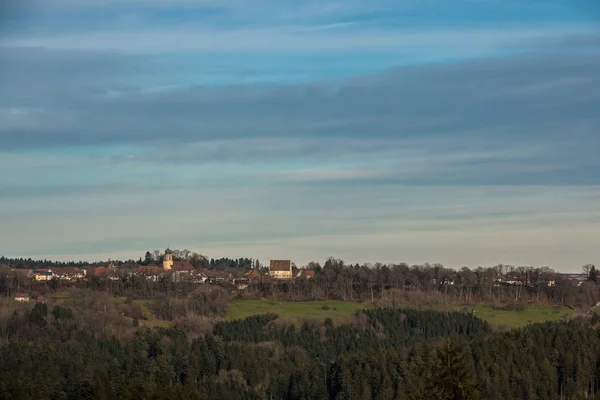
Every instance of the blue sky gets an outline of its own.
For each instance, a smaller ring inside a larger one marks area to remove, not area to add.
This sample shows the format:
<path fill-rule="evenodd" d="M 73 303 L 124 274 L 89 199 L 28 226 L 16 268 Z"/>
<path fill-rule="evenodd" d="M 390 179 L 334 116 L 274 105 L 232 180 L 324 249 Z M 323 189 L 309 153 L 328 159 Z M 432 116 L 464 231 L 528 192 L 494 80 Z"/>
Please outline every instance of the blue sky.
<path fill-rule="evenodd" d="M 285 2 L 270 0 L 23 0 L 4 2 L 0 10 L 0 252 L 5 255 L 91 260 L 140 256 L 146 251 L 170 246 L 195 250 L 212 257 L 291 258 L 298 264 L 333 256 L 352 262 L 439 262 L 452 267 L 504 264 L 549 266 L 562 271 L 577 271 L 582 264 L 599 262 L 598 235 L 600 228 L 600 6 L 595 1 L 403 0 Z"/>

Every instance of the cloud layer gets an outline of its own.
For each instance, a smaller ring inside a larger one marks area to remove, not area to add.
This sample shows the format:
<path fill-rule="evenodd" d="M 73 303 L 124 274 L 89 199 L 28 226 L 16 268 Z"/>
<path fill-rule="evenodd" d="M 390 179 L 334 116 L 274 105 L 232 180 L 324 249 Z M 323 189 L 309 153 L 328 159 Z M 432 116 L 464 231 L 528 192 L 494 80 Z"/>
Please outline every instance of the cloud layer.
<path fill-rule="evenodd" d="M 417 2 L 308 2 L 297 9 L 279 2 L 212 2 L 133 0 L 118 2 L 77 2 L 53 0 L 45 5 L 32 0 L 22 5 L 0 44 L 0 192 L 0 254 L 64 258 L 138 257 L 147 250 L 166 246 L 189 247 L 212 256 L 273 258 L 290 257 L 300 264 L 334 255 L 353 261 L 437 261 L 453 266 L 505 263 L 546 265 L 571 271 L 599 256 L 593 234 L 599 230 L 600 152 L 600 76 L 599 35 L 577 11 L 561 0 L 528 6 L 532 23 L 526 28 L 517 21 L 512 1 L 502 6 L 459 1 L 455 21 L 440 19 L 441 1 L 418 7 Z M 471 6 L 478 10 L 487 27 L 465 22 Z M 17 19 L 39 22 L 30 33 L 15 28 Z M 53 26 L 53 16 L 60 11 L 72 23 L 64 27 Z M 195 24 L 181 13 L 190 11 L 203 24 Z M 406 23 L 411 14 L 431 24 Z M 486 6 L 499 12 L 497 20 L 485 15 Z M 270 22 L 260 18 L 266 9 L 273 13 Z M 547 16 L 543 21 L 532 17 L 537 12 Z M 580 4 L 593 12 L 591 3 Z"/>

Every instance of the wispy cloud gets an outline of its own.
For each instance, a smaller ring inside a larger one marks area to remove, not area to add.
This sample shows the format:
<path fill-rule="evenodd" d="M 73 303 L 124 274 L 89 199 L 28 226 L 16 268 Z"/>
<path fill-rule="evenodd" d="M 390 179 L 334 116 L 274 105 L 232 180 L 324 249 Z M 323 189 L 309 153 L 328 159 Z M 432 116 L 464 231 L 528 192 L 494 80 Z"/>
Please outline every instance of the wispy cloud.
<path fill-rule="evenodd" d="M 349 27 L 358 25 L 362 23 L 361 21 L 348 21 L 346 22 L 341 22 L 323 25 L 307 27 L 299 28 L 296 30 L 301 31 L 319 31 L 337 29 Z"/>
<path fill-rule="evenodd" d="M 462 52 L 481 55 L 486 53 L 491 47 L 497 51 L 512 47 L 516 49 L 549 37 L 559 38 L 568 33 L 592 33 L 594 29 L 571 27 L 555 28 L 527 28 L 508 31 L 504 29 L 451 29 L 419 31 L 406 31 L 377 29 L 362 31 L 345 30 L 343 35 L 320 32 L 328 29 L 315 29 L 300 31 L 292 27 L 225 30 L 187 29 L 151 29 L 131 31 L 101 31 L 66 35 L 12 38 L 3 38 L 0 45 L 16 47 L 42 47 L 50 49 L 71 50 L 124 51 L 139 53 L 197 51 L 343 51 L 353 50 L 370 51 L 380 49 L 399 51 L 403 50 L 424 51 L 435 47 L 447 55 Z"/>
<path fill-rule="evenodd" d="M 139 257 L 146 250 L 171 245 L 193 248 L 211 256 L 290 257 L 299 263 L 334 255 L 353 261 L 438 261 L 454 266 L 498 263 L 548 264 L 559 269 L 574 269 L 598 255 L 594 233 L 600 229 L 600 160 L 600 125 L 599 32 L 583 3 L 563 0 L 534 3 L 447 1 L 307 1 L 300 4 L 270 0 L 191 1 L 131 0 L 116 1 L 26 0 L 9 6 L 11 19 L 3 15 L 0 38 L 0 242 L 6 255 L 34 255 L 73 258 Z"/>

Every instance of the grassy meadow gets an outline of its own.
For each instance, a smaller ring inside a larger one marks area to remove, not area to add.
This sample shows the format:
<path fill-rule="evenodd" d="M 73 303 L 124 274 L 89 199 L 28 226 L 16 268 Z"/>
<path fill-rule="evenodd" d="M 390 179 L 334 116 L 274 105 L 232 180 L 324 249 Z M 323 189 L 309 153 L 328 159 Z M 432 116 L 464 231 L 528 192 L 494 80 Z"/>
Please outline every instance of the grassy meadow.
<path fill-rule="evenodd" d="M 254 315 L 270 312 L 277 313 L 282 320 L 296 322 L 306 319 L 324 319 L 329 317 L 335 321 L 341 322 L 345 319 L 352 316 L 358 311 L 372 306 L 358 303 L 339 301 L 317 301 L 301 302 L 258 300 L 235 300 L 230 303 L 229 320 L 241 319 Z M 571 308 L 546 305 L 527 305 L 523 311 L 510 311 L 494 309 L 491 305 L 478 305 L 476 306 L 462 306 L 437 308 L 432 306 L 433 310 L 444 311 L 454 310 L 471 313 L 475 310 L 475 315 L 493 325 L 504 326 L 511 328 L 517 328 L 532 323 L 550 321 L 559 321 L 570 317 L 573 312 Z"/>
<path fill-rule="evenodd" d="M 342 323 L 362 309 L 373 307 L 369 304 L 333 300 L 327 301 L 283 301 L 238 299 L 230 302 L 227 318 L 231 320 L 242 319 L 250 316 L 272 312 L 278 314 L 280 319 L 289 322 L 298 323 L 305 320 L 330 318 L 338 323 Z M 458 306 L 441 305 L 424 307 L 439 311 L 460 311 L 474 314 L 492 325 L 510 328 L 517 328 L 532 323 L 551 321 L 560 321 L 570 318 L 575 311 L 567 307 L 563 307 L 547 305 L 526 305 L 522 311 L 495 308 L 491 305 Z M 134 299 L 128 305 L 125 297 L 109 297 L 105 298 L 109 312 L 122 315 L 122 318 L 133 321 L 133 319 L 121 314 L 127 309 L 133 307 L 139 310 L 147 319 L 139 319 L 140 326 L 151 327 L 166 327 L 172 325 L 170 321 L 161 320 L 154 315 L 150 309 L 151 300 Z M 52 295 L 53 300 L 58 304 L 68 305 L 72 302 L 78 300 L 73 298 L 71 292 L 62 292 Z"/>

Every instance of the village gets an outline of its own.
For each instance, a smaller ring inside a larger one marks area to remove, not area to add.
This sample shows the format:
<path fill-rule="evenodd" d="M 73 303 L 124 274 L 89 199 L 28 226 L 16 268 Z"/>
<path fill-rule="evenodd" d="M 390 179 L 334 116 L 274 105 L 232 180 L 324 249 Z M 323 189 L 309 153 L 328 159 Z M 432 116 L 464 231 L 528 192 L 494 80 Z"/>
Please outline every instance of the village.
<path fill-rule="evenodd" d="M 120 265 L 111 261 L 91 264 L 85 267 L 54 267 L 12 268 L 8 266 L 1 266 L 1 272 L 4 276 L 16 278 L 16 286 L 13 291 L 14 299 L 20 302 L 36 301 L 41 302 L 46 300 L 41 296 L 30 296 L 26 291 L 34 292 L 39 285 L 55 282 L 59 282 L 64 286 L 74 285 L 78 282 L 96 280 L 125 281 L 129 279 L 141 279 L 153 282 L 165 281 L 175 283 L 226 285 L 239 292 L 247 289 L 249 285 L 265 285 L 281 283 L 292 283 L 298 280 L 313 279 L 321 268 L 318 264 L 299 268 L 290 260 L 270 260 L 268 266 L 261 268 L 220 268 L 196 267 L 189 261 L 175 258 L 173 251 L 168 248 L 155 261 L 144 264 L 140 263 L 133 265 Z M 505 268 L 500 266 L 487 271 L 493 271 L 492 281 L 494 286 L 529 286 L 542 284 L 548 287 L 556 286 L 557 280 L 569 281 L 576 286 L 581 286 L 587 278 L 587 274 L 553 273 L 543 277 L 538 273 L 532 283 L 532 269 L 522 268 Z M 429 284 L 436 286 L 454 286 L 461 272 L 445 269 L 443 275 L 432 277 Z"/>
<path fill-rule="evenodd" d="M 234 268 L 222 269 L 196 268 L 188 261 L 174 260 L 173 253 L 170 249 L 165 249 L 161 264 L 126 266 L 119 266 L 110 261 L 102 265 L 91 265 L 87 267 L 21 268 L 4 268 L 5 275 L 18 278 L 19 283 L 26 288 L 34 287 L 40 283 L 47 283 L 55 280 L 66 284 L 84 280 L 101 279 L 107 279 L 113 281 L 125 280 L 131 278 L 143 279 L 154 282 L 164 279 L 174 283 L 183 282 L 198 284 L 226 284 L 233 285 L 236 290 L 245 290 L 249 284 L 266 284 L 285 281 L 289 282 L 299 279 L 312 279 L 315 275 L 315 269 L 298 269 L 291 260 L 271 260 L 267 268 L 253 269 L 246 271 Z M 13 295 L 15 300 L 22 302 L 34 301 L 43 302 L 44 298 L 40 296 L 32 297 L 20 290 Z"/>

